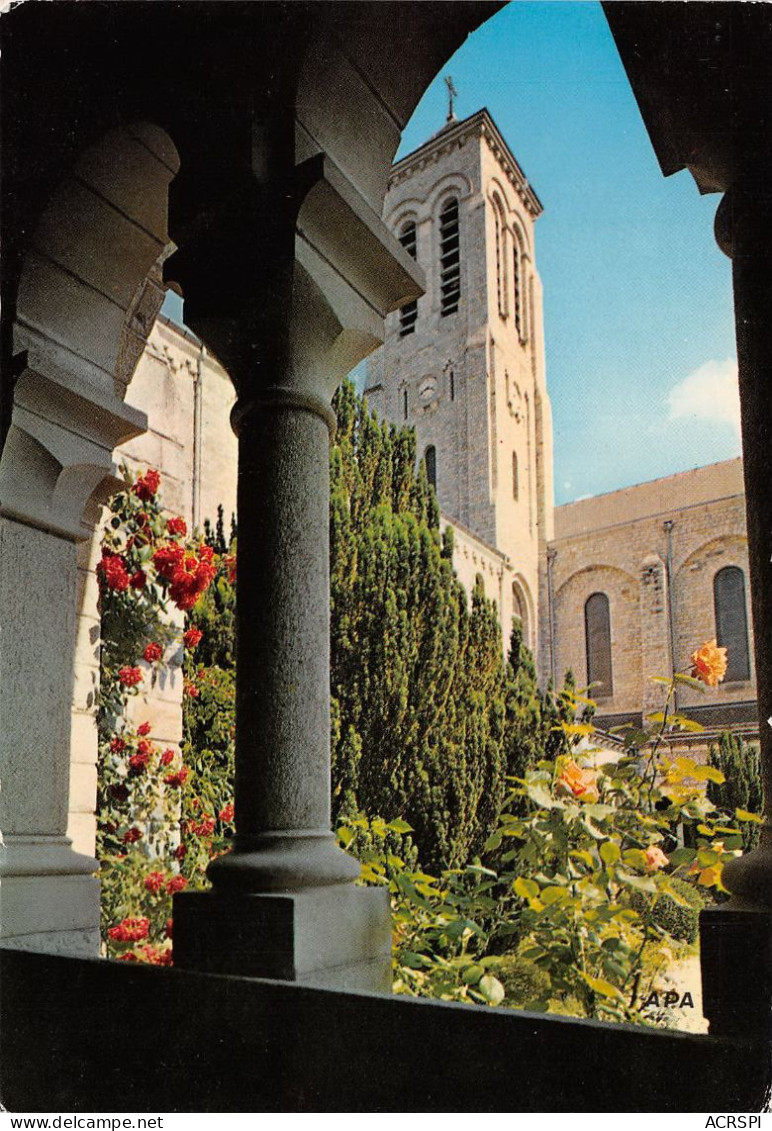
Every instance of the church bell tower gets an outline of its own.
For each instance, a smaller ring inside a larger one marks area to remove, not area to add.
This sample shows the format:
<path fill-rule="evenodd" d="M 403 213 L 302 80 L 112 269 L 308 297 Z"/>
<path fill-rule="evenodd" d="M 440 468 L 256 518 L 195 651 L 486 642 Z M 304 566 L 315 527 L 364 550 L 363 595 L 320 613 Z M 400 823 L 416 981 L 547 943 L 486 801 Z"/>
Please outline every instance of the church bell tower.
<path fill-rule="evenodd" d="M 460 122 L 450 117 L 442 131 L 393 166 L 383 219 L 426 273 L 426 294 L 387 317 L 385 344 L 369 361 L 365 393 L 372 408 L 382 417 L 415 427 L 419 454 L 435 487 L 443 517 L 456 528 L 455 568 L 467 587 L 480 572 L 488 593 L 499 605 L 506 642 L 513 616 L 521 620 L 526 643 L 538 651 L 539 606 L 546 607 L 545 595 L 540 596 L 540 563 L 546 562 L 546 544 L 552 535 L 552 430 L 545 376 L 541 288 L 534 257 L 534 225 L 543 207 L 486 109 Z"/>

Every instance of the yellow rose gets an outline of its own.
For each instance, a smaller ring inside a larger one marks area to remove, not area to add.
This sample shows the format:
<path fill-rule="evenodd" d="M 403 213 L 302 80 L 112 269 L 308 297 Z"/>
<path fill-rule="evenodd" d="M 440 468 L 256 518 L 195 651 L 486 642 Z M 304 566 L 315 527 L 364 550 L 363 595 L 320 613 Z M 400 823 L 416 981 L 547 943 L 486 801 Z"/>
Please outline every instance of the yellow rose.
<path fill-rule="evenodd" d="M 592 803 L 598 800 L 597 777 L 597 772 L 579 767 L 573 760 L 567 763 L 562 771 L 557 784 L 565 792 L 569 792 L 583 801 Z"/>
<path fill-rule="evenodd" d="M 645 865 L 647 871 L 652 872 L 659 870 L 668 865 L 669 859 L 657 845 L 651 845 L 646 849 L 645 856 Z"/>
<path fill-rule="evenodd" d="M 727 648 L 718 648 L 716 639 L 704 643 L 690 658 L 693 665 L 691 676 L 699 680 L 708 686 L 715 687 L 723 680 L 727 669 Z"/>

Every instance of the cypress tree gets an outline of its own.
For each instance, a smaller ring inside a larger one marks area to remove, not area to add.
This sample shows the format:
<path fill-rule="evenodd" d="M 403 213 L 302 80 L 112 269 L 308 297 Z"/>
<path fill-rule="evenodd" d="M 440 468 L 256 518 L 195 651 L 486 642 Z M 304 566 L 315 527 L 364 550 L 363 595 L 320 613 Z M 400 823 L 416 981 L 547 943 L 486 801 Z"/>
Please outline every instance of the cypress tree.
<path fill-rule="evenodd" d="M 759 750 L 757 746 L 745 743 L 741 736 L 724 731 L 720 737 L 718 746 L 711 745 L 709 753 L 710 764 L 721 771 L 726 779 L 723 783 L 708 782 L 708 797 L 718 807 L 733 812 L 737 807 L 760 815 L 762 808 L 762 791 Z M 744 852 L 750 851 L 758 844 L 760 832 L 758 824 L 742 824 Z"/>
<path fill-rule="evenodd" d="M 331 685 L 333 704 L 332 792 L 337 814 L 361 809 L 391 819 L 401 816 L 413 826 L 423 862 L 430 867 L 455 866 L 480 850 L 497 818 L 504 792 L 504 668 L 498 618 L 479 581 L 468 607 L 466 593 L 452 571 L 452 534 L 440 535 L 438 504 L 423 467 L 415 475 L 415 433 L 377 421 L 347 383 L 337 393 L 338 434 L 331 458 Z"/>

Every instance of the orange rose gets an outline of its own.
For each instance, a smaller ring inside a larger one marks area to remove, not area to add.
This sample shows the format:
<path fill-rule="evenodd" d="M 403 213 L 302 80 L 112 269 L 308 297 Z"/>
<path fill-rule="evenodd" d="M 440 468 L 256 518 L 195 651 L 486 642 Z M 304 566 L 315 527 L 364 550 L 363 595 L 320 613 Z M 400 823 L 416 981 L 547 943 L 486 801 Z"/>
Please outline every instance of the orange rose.
<path fill-rule="evenodd" d="M 645 856 L 645 862 L 646 870 L 650 872 L 658 871 L 669 864 L 669 859 L 657 845 L 651 845 L 646 849 Z"/>
<path fill-rule="evenodd" d="M 698 679 L 707 686 L 714 687 L 723 680 L 727 669 L 727 648 L 718 648 L 716 638 L 711 641 L 705 642 L 690 658 L 693 665 L 691 673 L 692 678 Z"/>
<path fill-rule="evenodd" d="M 572 760 L 565 765 L 558 780 L 558 785 L 565 792 L 569 792 L 574 796 L 584 801 L 593 802 L 598 800 L 597 779 L 597 772 L 587 769 L 583 769 Z"/>

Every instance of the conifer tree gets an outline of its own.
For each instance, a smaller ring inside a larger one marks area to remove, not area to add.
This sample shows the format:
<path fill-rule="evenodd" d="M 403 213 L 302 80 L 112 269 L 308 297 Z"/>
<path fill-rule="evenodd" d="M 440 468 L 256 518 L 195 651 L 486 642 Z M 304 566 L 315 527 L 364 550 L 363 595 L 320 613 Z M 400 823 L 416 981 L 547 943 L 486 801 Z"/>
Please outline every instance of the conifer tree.
<path fill-rule="evenodd" d="M 452 535 L 441 536 L 437 501 L 423 468 L 415 475 L 415 435 L 376 420 L 347 383 L 337 393 L 338 432 L 331 460 L 331 650 L 333 714 L 333 802 L 337 813 L 365 810 L 391 819 L 400 816 L 411 824 L 425 866 L 458 865 L 482 847 L 498 814 L 504 792 L 504 667 L 497 615 L 478 582 L 468 608 L 465 591 L 452 572 Z"/>
<path fill-rule="evenodd" d="M 753 813 L 762 813 L 762 792 L 759 751 L 757 746 L 746 743 L 740 735 L 725 732 L 720 735 L 718 747 L 711 745 L 709 755 L 711 764 L 724 774 L 725 781 L 721 784 L 708 782 L 708 796 L 714 804 L 733 813 L 737 807 Z M 743 830 L 743 847 L 746 852 L 754 848 L 759 841 L 759 825 L 748 823 L 741 826 Z"/>

